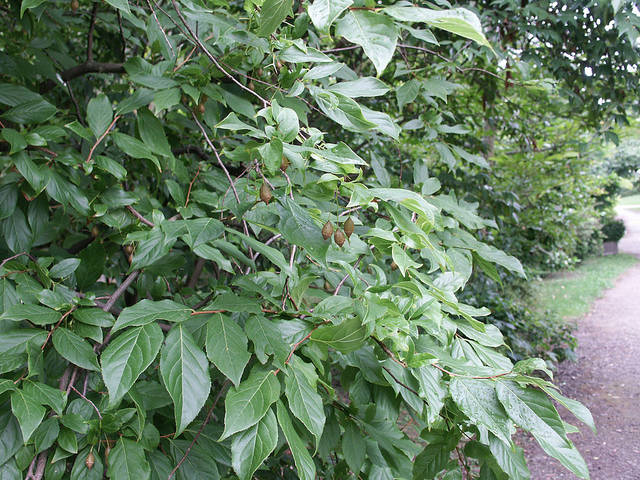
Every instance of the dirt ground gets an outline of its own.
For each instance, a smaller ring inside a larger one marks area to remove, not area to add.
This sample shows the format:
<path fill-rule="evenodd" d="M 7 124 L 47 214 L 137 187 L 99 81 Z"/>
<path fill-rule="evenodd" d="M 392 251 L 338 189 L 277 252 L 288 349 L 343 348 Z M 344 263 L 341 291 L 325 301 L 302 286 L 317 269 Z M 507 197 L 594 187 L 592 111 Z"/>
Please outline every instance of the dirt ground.
<path fill-rule="evenodd" d="M 613 288 L 605 292 L 604 296 L 596 301 L 589 314 L 579 320 L 576 335 L 578 341 L 577 362 L 566 362 L 560 365 L 556 380 L 563 393 L 584 403 L 592 412 L 598 431 L 595 436 L 588 427 L 582 425 L 565 410 L 561 408 L 560 412 L 565 420 L 581 427 L 581 433 L 572 434 L 570 437 L 586 460 L 593 480 L 640 480 L 640 263 L 621 275 Z M 535 442 L 532 440 L 523 444 L 533 480 L 578 479 L 564 468 L 556 461 L 546 456 Z M 619 245 L 621 252 L 634 254 L 640 258 L 640 210 L 629 208 L 619 208 L 619 215 L 625 221 L 627 233 Z"/>

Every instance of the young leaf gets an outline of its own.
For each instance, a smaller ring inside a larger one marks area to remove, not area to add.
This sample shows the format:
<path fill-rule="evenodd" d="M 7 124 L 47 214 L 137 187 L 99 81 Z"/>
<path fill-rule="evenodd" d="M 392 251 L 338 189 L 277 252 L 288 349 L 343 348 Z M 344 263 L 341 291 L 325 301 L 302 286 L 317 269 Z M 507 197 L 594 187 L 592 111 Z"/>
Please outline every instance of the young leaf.
<path fill-rule="evenodd" d="M 105 133 L 108 127 L 111 123 L 113 119 L 113 112 L 110 101 L 106 95 L 100 95 L 88 101 L 87 110 L 87 121 L 96 139 Z"/>
<path fill-rule="evenodd" d="M 292 0 L 266 0 L 262 5 L 259 21 L 258 35 L 263 36 L 268 36 L 274 32 L 287 16 L 292 14 Z"/>
<path fill-rule="evenodd" d="M 18 303 L 6 309 L 0 318 L 12 321 L 28 320 L 32 323 L 38 325 L 46 325 L 55 324 L 61 318 L 61 314 L 52 309 L 32 304 L 26 304 Z"/>
<path fill-rule="evenodd" d="M 315 389 L 315 385 L 312 385 L 302 369 L 309 366 L 294 355 L 286 371 L 287 375 L 285 379 L 285 393 L 288 400 L 290 410 L 307 428 L 315 437 L 317 446 L 322 434 L 326 418 L 324 412 L 322 399 Z M 315 376 L 315 368 L 313 372 Z"/>
<path fill-rule="evenodd" d="M 315 0 L 308 8 L 308 13 L 315 27 L 322 32 L 327 30 L 339 15 L 348 7 L 353 4 L 353 0 Z"/>
<path fill-rule="evenodd" d="M 209 365 L 206 356 L 197 346 L 188 330 L 181 325 L 177 325 L 169 332 L 161 354 L 160 371 L 166 388 L 173 400 L 176 423 L 176 436 L 183 432 L 190 422 L 195 418 L 202 408 L 210 392 L 211 382 L 208 369 Z"/>
<path fill-rule="evenodd" d="M 370 334 L 369 326 L 363 324 L 359 317 L 351 317 L 337 325 L 331 325 L 323 326 L 314 331 L 311 337 L 312 341 L 318 342 L 345 353 L 353 352 L 361 347 Z"/>
<path fill-rule="evenodd" d="M 11 410 L 18 421 L 21 430 L 24 443 L 28 441 L 33 433 L 43 420 L 46 410 L 40 403 L 38 398 L 28 394 L 22 390 L 17 390 L 11 393 Z"/>

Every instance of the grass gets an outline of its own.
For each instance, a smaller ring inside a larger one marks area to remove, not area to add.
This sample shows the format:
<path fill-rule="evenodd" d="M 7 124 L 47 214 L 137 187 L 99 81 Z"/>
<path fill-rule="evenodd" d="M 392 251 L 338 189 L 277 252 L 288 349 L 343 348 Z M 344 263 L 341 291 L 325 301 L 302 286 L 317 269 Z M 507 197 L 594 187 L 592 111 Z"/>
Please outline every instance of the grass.
<path fill-rule="evenodd" d="M 612 287 L 618 277 L 639 261 L 633 255 L 619 254 L 609 256 L 595 257 L 586 260 L 574 270 L 552 275 L 546 279 L 534 283 L 534 300 L 532 304 L 542 311 L 550 311 L 552 315 L 556 315 L 564 319 L 572 319 L 585 315 L 589 311 L 593 302 L 603 294 L 604 290 Z"/>
<path fill-rule="evenodd" d="M 621 197 L 618 202 L 618 205 L 640 205 L 640 194 L 636 194 L 628 196 L 624 197 Z"/>

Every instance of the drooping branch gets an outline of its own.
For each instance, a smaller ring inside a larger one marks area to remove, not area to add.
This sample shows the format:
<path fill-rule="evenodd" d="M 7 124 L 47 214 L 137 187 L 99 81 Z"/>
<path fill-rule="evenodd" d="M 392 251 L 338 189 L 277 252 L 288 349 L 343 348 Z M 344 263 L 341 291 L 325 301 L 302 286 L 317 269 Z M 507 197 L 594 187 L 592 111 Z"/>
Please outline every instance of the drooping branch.
<path fill-rule="evenodd" d="M 60 77 L 65 83 L 78 77 L 92 73 L 106 73 L 121 74 L 125 73 L 124 63 L 117 63 L 101 62 L 87 61 L 63 71 L 59 75 Z M 47 80 L 40 88 L 40 93 L 43 94 L 49 92 L 56 86 L 56 82 L 52 80 Z"/>

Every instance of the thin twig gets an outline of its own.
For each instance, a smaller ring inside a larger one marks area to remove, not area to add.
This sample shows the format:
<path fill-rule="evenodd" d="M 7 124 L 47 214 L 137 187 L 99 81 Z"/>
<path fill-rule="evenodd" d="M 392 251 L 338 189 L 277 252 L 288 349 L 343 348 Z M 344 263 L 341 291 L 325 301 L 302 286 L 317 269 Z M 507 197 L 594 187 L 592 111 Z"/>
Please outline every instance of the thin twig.
<path fill-rule="evenodd" d="M 116 10 L 117 17 L 120 35 L 122 44 L 121 57 L 122 61 L 124 62 L 126 58 L 125 56 L 126 46 L 126 39 L 124 33 L 122 21 L 122 17 L 120 11 L 121 10 Z"/>
<path fill-rule="evenodd" d="M 225 70 L 217 59 L 207 48 L 201 41 L 197 35 L 192 29 L 187 22 L 179 8 L 176 0 L 171 0 L 174 9 L 195 43 L 200 49 L 212 62 L 221 72 L 242 89 L 255 96 L 262 101 L 263 105 L 265 108 L 269 106 L 270 102 L 243 84 Z"/>
<path fill-rule="evenodd" d="M 338 295 L 343 285 L 346 281 L 350 274 L 346 274 L 341 280 L 338 284 L 333 294 L 334 296 Z M 359 265 L 365 254 L 361 254 L 363 255 L 360 255 L 353 268 L 356 269 Z"/>
<path fill-rule="evenodd" d="M 126 208 L 137 218 L 143 223 L 151 227 L 155 227 L 155 224 L 147 219 L 143 216 L 133 207 L 131 205 L 127 205 Z"/>
<path fill-rule="evenodd" d="M 493 379 L 505 376 L 514 372 L 512 371 L 504 372 L 499 374 L 488 376 L 472 376 L 454 373 L 443 368 L 436 363 L 433 363 L 432 366 L 445 373 L 453 377 L 458 377 L 472 379 Z"/>
<path fill-rule="evenodd" d="M 138 276 L 141 270 L 135 270 L 129 275 L 115 291 L 110 297 L 102 309 L 103 311 L 108 312 L 118 299 Z"/>
<path fill-rule="evenodd" d="M 41 347 L 41 350 L 44 350 L 49 340 L 54 332 L 59 326 L 66 317 L 74 311 L 77 307 L 73 305 L 68 311 L 64 313 L 56 324 L 49 332 L 44 342 Z"/>
<path fill-rule="evenodd" d="M 5 264 L 12 260 L 24 255 L 28 255 L 31 257 L 28 252 L 21 252 L 17 254 L 16 254 L 5 259 L 0 263 L 0 268 L 4 267 Z M 36 260 L 34 258 L 30 258 L 34 261 Z"/>
<path fill-rule="evenodd" d="M 196 173 L 189 185 L 187 195 L 186 194 L 185 208 L 187 207 L 189 202 L 191 190 L 193 185 L 195 181 L 198 177 L 201 169 L 201 165 L 199 164 L 198 163 L 198 168 Z"/>
<path fill-rule="evenodd" d="M 226 379 L 220 389 L 213 403 L 209 409 L 207 415 L 200 428 L 194 437 L 191 443 L 185 452 L 183 456 L 173 469 L 168 476 L 168 480 L 170 480 L 186 459 L 205 427 L 209 422 L 213 412 L 226 387 L 230 382 L 228 379 Z"/>
<path fill-rule="evenodd" d="M 387 355 L 391 360 L 406 368 L 407 364 L 405 362 L 398 360 L 394 353 L 380 340 L 374 336 L 372 335 L 371 337 L 380 347 Z"/>
<path fill-rule="evenodd" d="M 150 9 L 153 17 L 164 38 L 172 53 L 175 57 L 175 52 L 171 43 L 168 38 L 164 29 L 160 23 L 157 16 L 155 11 L 152 6 L 149 0 L 145 0 Z"/>
<path fill-rule="evenodd" d="M 97 414 L 100 420 L 102 420 L 102 416 L 96 405 L 89 399 L 79 391 L 72 385 L 70 385 L 70 388 L 86 401 L 93 407 Z"/>
<path fill-rule="evenodd" d="M 116 115 L 111 123 L 104 133 L 98 139 L 94 145 L 93 145 L 85 162 L 89 162 L 94 152 L 97 147 L 102 141 L 110 131 L 112 129 L 116 122 L 120 117 L 120 115 Z"/>

